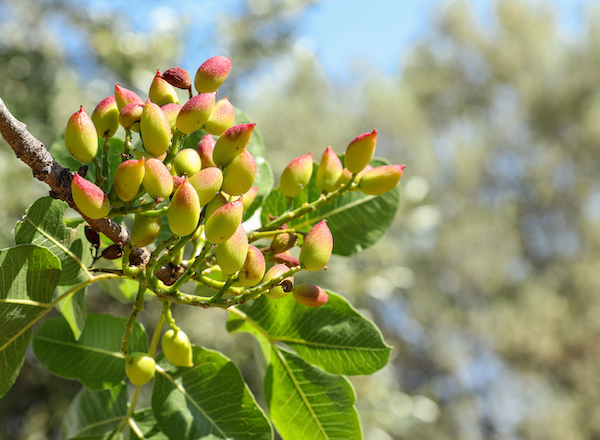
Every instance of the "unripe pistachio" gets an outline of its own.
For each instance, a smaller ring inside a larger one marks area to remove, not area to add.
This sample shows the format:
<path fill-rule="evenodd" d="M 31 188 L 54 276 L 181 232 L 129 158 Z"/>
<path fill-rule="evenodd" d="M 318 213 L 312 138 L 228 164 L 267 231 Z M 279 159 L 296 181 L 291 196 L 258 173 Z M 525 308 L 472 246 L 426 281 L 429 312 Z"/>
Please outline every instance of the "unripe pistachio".
<path fill-rule="evenodd" d="M 154 156 L 159 156 L 168 150 L 171 140 L 172 135 L 169 122 L 167 117 L 160 107 L 149 100 L 146 100 L 140 122 L 140 131 L 144 146 L 147 151 Z"/>
<path fill-rule="evenodd" d="M 143 188 L 147 191 L 149 195 L 153 198 L 159 197 L 163 199 L 167 199 L 173 191 L 173 179 L 169 171 L 162 161 L 156 158 L 150 158 L 145 161 L 145 171 L 142 183 Z"/>
<path fill-rule="evenodd" d="M 281 176 L 279 187 L 284 196 L 291 199 L 297 197 L 306 186 L 310 180 L 312 175 L 313 166 L 312 151 L 310 153 L 293 159 L 284 170 Z"/>
<path fill-rule="evenodd" d="M 196 149 L 199 154 L 201 158 L 202 164 L 202 168 L 215 167 L 216 165 L 213 160 L 213 152 L 216 142 L 213 136 L 208 134 L 203 136 L 197 145 Z"/>
<path fill-rule="evenodd" d="M 171 131 L 173 134 L 176 130 L 176 123 L 177 117 L 182 107 L 182 106 L 176 103 L 169 103 L 161 106 L 161 110 L 165 113 L 170 124 Z"/>
<path fill-rule="evenodd" d="M 176 122 L 177 130 L 183 133 L 188 134 L 192 133 L 198 130 L 203 126 L 210 116 L 214 107 L 216 93 L 201 93 L 201 94 L 194 96 L 185 103 L 178 114 Z"/>
<path fill-rule="evenodd" d="M 207 218 L 205 225 L 205 234 L 207 241 L 217 244 L 223 243 L 231 237 L 235 232 L 242 219 L 243 213 L 243 202 L 241 199 L 237 199 L 217 209 L 211 216 Z"/>
<path fill-rule="evenodd" d="M 216 210 L 220 208 L 228 203 L 227 199 L 220 193 L 218 193 L 207 205 L 205 214 L 205 218 L 207 219 L 211 217 L 216 211 Z"/>
<path fill-rule="evenodd" d="M 236 125 L 230 128 L 223 133 L 216 142 L 213 152 L 213 160 L 216 165 L 224 167 L 228 166 L 231 161 L 241 154 L 248 145 L 250 140 L 251 135 L 256 124 L 254 122 L 249 124 L 242 124 Z"/>
<path fill-rule="evenodd" d="M 326 223 L 326 219 L 314 225 L 308 234 L 305 238 L 299 257 L 299 261 L 304 270 L 311 272 L 323 269 L 326 265 L 331 255 L 333 247 L 333 237 Z"/>
<path fill-rule="evenodd" d="M 264 256 L 258 248 L 249 244 L 246 258 L 238 276 L 238 283 L 245 287 L 252 287 L 260 283 L 264 276 L 266 267 Z"/>
<path fill-rule="evenodd" d="M 286 278 L 279 284 L 272 287 L 263 294 L 272 299 L 278 299 L 287 296 L 293 288 L 294 283 L 293 276 L 289 276 L 291 277 Z M 263 283 L 267 283 L 272 280 L 280 276 L 289 270 L 287 266 L 283 264 L 277 264 L 269 269 L 264 276 Z"/>
<path fill-rule="evenodd" d="M 143 157 L 139 160 L 135 160 L 133 159 L 122 162 L 116 169 L 114 177 L 114 187 L 118 197 L 125 202 L 133 200 L 139 191 L 141 185 L 145 174 L 145 160 Z"/>
<path fill-rule="evenodd" d="M 162 78 L 166 81 L 173 86 L 181 89 L 190 90 L 191 88 L 191 79 L 188 71 L 182 68 L 177 67 L 167 69 L 162 75 Z"/>
<path fill-rule="evenodd" d="M 67 150 L 72 157 L 78 161 L 84 163 L 89 163 L 93 161 L 96 156 L 98 149 L 98 135 L 94 123 L 84 110 L 82 105 L 79 111 L 73 114 L 70 118 L 67 125 L 65 135 L 65 145 Z"/>
<path fill-rule="evenodd" d="M 73 178 L 71 188 L 73 200 L 81 213 L 92 219 L 99 219 L 107 216 L 110 210 L 110 203 L 107 196 L 100 187 L 82 177 L 76 173 Z"/>
<path fill-rule="evenodd" d="M 285 232 L 276 235 L 273 239 L 271 243 L 270 248 L 271 252 L 275 254 L 279 254 L 288 250 L 295 246 L 297 242 L 298 238 L 297 234 L 293 233 Z M 283 229 L 288 228 L 284 224 L 282 227 Z"/>
<path fill-rule="evenodd" d="M 184 148 L 178 152 L 174 160 L 173 165 L 175 170 L 178 175 L 186 175 L 189 177 L 197 173 L 201 168 L 201 159 L 200 157 L 194 148 Z"/>
<path fill-rule="evenodd" d="M 91 118 L 96 128 L 97 133 L 101 137 L 113 137 L 117 130 L 119 125 L 119 112 L 114 95 L 111 95 L 102 100 L 95 108 L 92 113 Z"/>
<path fill-rule="evenodd" d="M 134 223 L 131 231 L 130 240 L 131 244 L 136 247 L 144 247 L 154 242 L 158 237 L 161 231 L 162 221 L 162 217 L 158 217 L 154 218 L 138 214 L 136 214 Z"/>
<path fill-rule="evenodd" d="M 180 330 L 176 331 L 172 329 L 168 329 L 163 335 L 161 340 L 162 350 L 166 358 L 174 365 L 184 367 L 193 367 L 192 355 L 193 355 L 190 341 L 186 334 Z"/>
<path fill-rule="evenodd" d="M 241 223 L 240 223 L 234 234 L 229 239 L 222 243 L 217 245 L 216 254 L 217 263 L 225 274 L 231 275 L 240 270 L 244 264 L 248 253 L 248 242 L 247 235 Z"/>
<path fill-rule="evenodd" d="M 126 129 L 131 129 L 132 131 L 139 132 L 140 122 L 144 107 L 145 105 L 135 102 L 125 105 L 121 110 L 119 116 L 119 123 Z"/>
<path fill-rule="evenodd" d="M 170 230 L 176 235 L 183 236 L 190 234 L 194 231 L 198 224 L 201 209 L 197 193 L 186 176 L 183 181 L 176 190 L 172 197 L 169 209 L 167 215 Z"/>
<path fill-rule="evenodd" d="M 377 131 L 376 129 L 371 132 L 361 134 L 357 136 L 351 141 L 346 150 L 344 162 L 345 166 L 351 173 L 356 174 L 363 170 L 368 163 L 372 160 L 376 145 L 377 135 Z"/>
<path fill-rule="evenodd" d="M 246 192 L 242 195 L 243 199 L 244 211 L 247 211 L 254 201 L 257 195 L 258 191 L 258 187 L 252 187 Z"/>
<path fill-rule="evenodd" d="M 200 93 L 208 93 L 216 91 L 228 76 L 232 63 L 231 59 L 221 56 L 215 56 L 205 61 L 199 68 L 196 73 L 195 80 L 195 88 Z"/>
<path fill-rule="evenodd" d="M 235 118 L 235 109 L 226 96 L 216 103 L 210 116 L 204 125 L 204 131 L 213 135 L 220 135 L 228 129 L 233 126 Z"/>
<path fill-rule="evenodd" d="M 155 373 L 155 360 L 146 353 L 138 352 L 134 352 L 128 356 L 128 359 L 126 365 L 126 374 L 132 384 L 138 386 L 148 383 L 153 377 Z"/>
<path fill-rule="evenodd" d="M 328 146 L 325 152 L 318 167 L 316 177 L 316 186 L 319 193 L 328 192 L 333 192 L 340 186 L 342 173 L 344 168 L 339 158 L 331 148 Z"/>
<path fill-rule="evenodd" d="M 121 111 L 128 104 L 133 103 L 137 103 L 143 105 L 144 101 L 134 92 L 123 87 L 121 87 L 119 83 L 115 83 L 115 92 L 114 94 L 118 109 Z"/>
<path fill-rule="evenodd" d="M 257 173 L 257 168 L 255 160 L 251 153 L 245 148 L 242 153 L 235 158 L 223 171 L 223 179 L 222 190 L 228 194 L 234 196 L 242 195 L 251 188 L 254 183 Z"/>
<path fill-rule="evenodd" d="M 368 195 L 378 196 L 387 192 L 394 188 L 398 183 L 402 176 L 405 165 L 383 165 L 375 168 L 365 174 L 361 179 L 359 183 L 359 189 L 364 193 Z"/>
<path fill-rule="evenodd" d="M 294 287 L 293 292 L 294 297 L 297 302 L 305 306 L 312 307 L 319 307 L 325 304 L 328 300 L 328 296 L 324 289 L 320 287 L 315 285 L 306 284 L 302 284 Z"/>
<path fill-rule="evenodd" d="M 176 92 L 172 85 L 170 84 L 162 78 L 161 71 L 158 69 L 152 82 L 149 91 L 149 99 L 156 104 L 160 106 L 170 103 L 179 103 L 178 97 Z"/>
<path fill-rule="evenodd" d="M 223 183 L 223 173 L 218 167 L 210 167 L 209 168 L 205 168 L 192 175 L 189 180 L 192 185 L 197 191 L 201 207 L 207 204 L 212 200 L 213 200 L 218 193 Z"/>

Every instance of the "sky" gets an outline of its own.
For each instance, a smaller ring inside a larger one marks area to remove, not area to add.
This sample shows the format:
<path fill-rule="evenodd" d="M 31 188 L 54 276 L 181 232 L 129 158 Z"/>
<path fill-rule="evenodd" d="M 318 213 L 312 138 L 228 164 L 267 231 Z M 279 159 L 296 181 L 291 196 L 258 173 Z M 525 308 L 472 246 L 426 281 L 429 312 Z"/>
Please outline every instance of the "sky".
<path fill-rule="evenodd" d="M 431 26 L 432 21 L 449 2 L 445 0 L 368 0 L 325 0 L 309 10 L 301 28 L 301 36 L 315 52 L 328 75 L 338 79 L 347 79 L 347 72 L 354 70 L 347 67 L 366 61 L 388 76 L 399 71 L 401 61 L 400 54 L 426 35 Z M 558 19 L 567 36 L 574 36 L 582 30 L 585 15 L 590 6 L 595 3 L 588 0 L 538 0 L 542 3 L 555 3 Z M 472 0 L 471 4 L 475 15 L 484 25 L 490 25 L 494 2 L 490 0 Z"/>
<path fill-rule="evenodd" d="M 327 76 L 334 81 L 347 82 L 362 76 L 365 72 L 374 71 L 387 76 L 394 75 L 400 71 L 403 54 L 416 42 L 424 38 L 431 29 L 433 21 L 451 0 L 321 0 L 307 9 L 302 18 L 298 34 L 298 44 L 314 53 Z M 129 0 L 127 9 L 134 27 L 140 30 L 148 30 L 160 26 L 164 27 L 177 20 L 179 14 L 184 13 L 192 19 L 186 43 L 188 50 L 183 59 L 195 65 L 208 57 L 219 54 L 220 47 L 206 43 L 213 33 L 216 17 L 238 12 L 243 0 L 180 0 L 176 3 L 167 3 L 157 0 Z M 573 37 L 582 31 L 586 13 L 593 6 L 598 7 L 600 0 L 528 0 L 532 2 L 555 5 L 557 19 L 567 37 Z M 471 0 L 470 3 L 477 18 L 484 26 L 492 26 L 493 0 Z M 107 10 L 123 4 L 118 0 L 70 0 L 89 11 Z M 265 0 L 252 0 L 258 11 Z"/>

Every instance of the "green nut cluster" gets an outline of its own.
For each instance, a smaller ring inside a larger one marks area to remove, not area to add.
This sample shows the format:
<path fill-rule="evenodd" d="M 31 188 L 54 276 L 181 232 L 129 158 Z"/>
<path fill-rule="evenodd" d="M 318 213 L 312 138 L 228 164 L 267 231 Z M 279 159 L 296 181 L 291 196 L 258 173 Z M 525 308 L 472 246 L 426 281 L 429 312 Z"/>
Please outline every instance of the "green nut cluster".
<path fill-rule="evenodd" d="M 228 308 L 262 296 L 274 301 L 292 293 L 298 304 L 318 308 L 327 302 L 328 294 L 323 288 L 310 284 L 294 285 L 294 275 L 300 271 L 313 272 L 326 269 L 334 249 L 334 234 L 327 222 L 328 210 L 318 210 L 351 191 L 361 191 L 368 197 L 376 197 L 394 189 L 404 172 L 404 165 L 372 166 L 378 130 L 357 135 L 349 144 L 344 155 L 339 155 L 330 147 L 326 148 L 318 164 L 314 164 L 312 152 L 296 157 L 285 167 L 277 188 L 267 196 L 270 171 L 254 154 L 256 124 L 245 119 L 236 123 L 236 111 L 228 97 L 217 99 L 218 89 L 229 73 L 232 61 L 224 57 L 213 57 L 200 66 L 193 81 L 186 70 L 178 67 L 156 72 L 145 99 L 117 83 L 113 93 L 96 106 L 90 119 L 82 106 L 68 121 L 65 136 L 65 148 L 79 162 L 89 164 L 73 176 L 71 190 L 74 205 L 89 222 L 106 218 L 131 229 L 123 241 L 102 247 L 102 239 L 93 239 L 94 263 L 101 258 L 113 260 L 122 269 L 91 268 L 112 275 L 136 280 L 140 285 L 135 311 L 143 309 L 144 291 L 152 291 L 163 304 L 163 313 L 169 327 L 162 337 L 162 350 L 167 360 L 179 367 L 193 367 L 193 350 L 188 336 L 175 325 L 169 308 L 172 302 Z M 132 384 L 139 386 L 151 380 L 156 369 L 153 357 L 159 339 L 157 333 L 150 354 L 138 352 L 128 355 L 125 336 L 122 351 L 127 360 L 126 372 Z M 258 206 L 279 214 L 262 218 L 262 224 L 254 230 L 245 221 Z M 192 281 L 217 291 L 211 297 L 183 293 Z M 114 152 L 117 136 L 124 137 L 122 150 Z"/>

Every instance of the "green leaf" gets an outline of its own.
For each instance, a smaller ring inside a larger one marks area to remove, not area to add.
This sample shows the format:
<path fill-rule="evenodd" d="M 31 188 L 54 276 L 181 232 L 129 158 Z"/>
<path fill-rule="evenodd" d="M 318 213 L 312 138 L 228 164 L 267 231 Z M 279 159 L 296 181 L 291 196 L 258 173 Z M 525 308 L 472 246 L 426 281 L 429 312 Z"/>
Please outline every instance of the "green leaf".
<path fill-rule="evenodd" d="M 157 424 L 153 412 L 151 408 L 148 408 L 134 414 L 133 417 L 134 424 L 130 432 L 130 439 L 143 440 L 168 440 L 168 438 L 160 429 Z"/>
<path fill-rule="evenodd" d="M 99 284 L 103 291 L 119 301 L 123 303 L 132 303 L 135 301 L 138 291 L 139 284 L 136 280 L 128 279 L 109 279 L 100 281 Z M 153 293 L 146 289 L 146 294 Z"/>
<path fill-rule="evenodd" d="M 67 440 L 83 439 L 88 440 L 106 440 L 125 418 L 128 410 L 128 397 L 127 388 L 123 382 L 112 388 L 99 391 L 92 391 L 84 388 L 75 396 L 68 409 L 63 420 L 62 429 L 62 439 Z M 122 435 L 120 434 L 113 439 L 121 439 Z"/>
<path fill-rule="evenodd" d="M 110 388 L 121 382 L 125 377 L 125 359 L 120 350 L 126 320 L 108 315 L 96 314 L 90 314 L 87 318 L 85 328 L 79 339 L 75 340 L 68 323 L 63 317 L 55 317 L 43 323 L 35 333 L 33 339 L 33 347 L 35 355 L 46 368 L 55 375 L 66 378 L 79 380 L 88 388 L 95 390 Z M 136 322 L 129 340 L 129 352 L 147 351 L 147 335 L 141 325 Z"/>
<path fill-rule="evenodd" d="M 310 212 L 298 219 L 287 221 L 288 226 L 304 231 L 309 231 L 313 225 L 324 219 L 328 219 L 328 224 L 334 239 L 333 253 L 343 256 L 349 256 L 369 247 L 376 243 L 390 227 L 395 217 L 400 201 L 400 192 L 398 187 L 380 196 L 372 196 L 366 195 L 359 191 L 352 191 L 319 208 L 314 212 Z M 268 196 L 263 205 L 261 220 L 264 225 L 270 220 L 270 216 L 278 217 L 287 211 L 288 201 L 277 188 Z M 291 209 L 299 208 L 305 202 L 312 202 L 318 199 L 320 195 L 316 188 L 316 165 L 311 180 L 307 186 L 298 197 L 293 200 Z M 389 163 L 382 159 L 374 159 L 370 164 L 374 167 Z"/>
<path fill-rule="evenodd" d="M 62 299 L 58 304 L 58 308 L 63 316 L 67 321 L 73 333 L 75 339 L 78 340 L 84 328 L 87 314 L 86 297 L 87 291 L 87 287 L 77 291 L 73 294 L 71 294 Z M 66 292 L 76 286 L 62 286 L 57 288 L 57 292 L 55 296 L 59 297 Z"/>
<path fill-rule="evenodd" d="M 18 222 L 15 228 L 15 243 L 20 244 L 35 244 L 47 248 L 60 259 L 62 266 L 62 273 L 58 285 L 71 286 L 89 280 L 91 276 L 87 269 L 93 260 L 90 250 L 90 244 L 85 236 L 84 226 L 81 225 L 75 229 L 67 228 L 63 221 L 64 212 L 68 207 L 68 203 L 48 197 L 40 198 L 26 210 L 26 214 L 22 220 Z"/>
<path fill-rule="evenodd" d="M 200 439 L 226 439 L 265 440 L 273 438 L 271 426 L 244 382 L 240 373 L 234 364 L 220 353 L 194 346 L 193 351 L 194 368 L 175 367 L 163 358 L 159 363 L 155 377 L 152 396 L 152 407 L 159 427 L 171 439 L 183 440 Z"/>
<path fill-rule="evenodd" d="M 298 304 L 291 295 L 275 300 L 263 296 L 240 307 L 232 308 L 227 327 L 231 333 L 242 332 L 257 333 L 269 339 L 272 344 L 276 342 L 284 343 L 293 349 L 308 362 L 319 366 L 330 373 L 351 375 L 370 374 L 382 368 L 388 361 L 391 349 L 383 340 L 381 333 L 373 323 L 358 313 L 345 299 L 331 291 L 327 291 L 329 298 L 326 304 L 317 308 L 311 308 Z"/>
<path fill-rule="evenodd" d="M 278 347 L 273 353 L 265 379 L 265 397 L 269 414 L 277 430 L 285 440 L 362 440 L 361 429 L 357 411 L 354 405 L 356 398 L 353 388 L 345 377 L 327 373 L 309 364 L 293 353 Z"/>
<path fill-rule="evenodd" d="M 31 328 L 38 319 L 52 308 L 52 299 L 54 291 L 60 277 L 61 262 L 47 249 L 34 245 L 20 245 L 0 251 L 0 398 L 8 391 L 14 382 L 22 365 L 27 347 L 31 338 Z"/>

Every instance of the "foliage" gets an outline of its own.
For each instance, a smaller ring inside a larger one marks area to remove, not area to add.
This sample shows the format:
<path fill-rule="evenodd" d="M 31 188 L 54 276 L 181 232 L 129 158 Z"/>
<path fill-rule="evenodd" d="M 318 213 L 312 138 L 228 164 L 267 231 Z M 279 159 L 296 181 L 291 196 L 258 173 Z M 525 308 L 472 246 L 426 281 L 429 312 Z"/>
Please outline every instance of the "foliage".
<path fill-rule="evenodd" d="M 343 176 L 343 158 L 327 151 L 331 158 L 307 169 L 296 180 L 302 191 L 293 199 L 272 188 L 272 172 L 263 155 L 266 150 L 255 123 L 238 109 L 226 126 L 205 124 L 214 108 L 216 90 L 227 76 L 231 63 L 220 56 L 221 70 L 209 69 L 195 85 L 203 91 L 193 96 L 188 73 L 179 67 L 176 85 L 188 89 L 189 99 L 182 107 L 168 77 L 157 73 L 149 92 L 151 98 L 177 107 L 174 119 L 149 99 L 137 117 L 139 128 L 127 121 L 123 140 L 113 137 L 128 103 L 142 107 L 143 99 L 116 84 L 115 95 L 104 99 L 90 118 L 82 107 L 71 117 L 64 140 L 69 154 L 60 153 L 60 161 L 77 169 L 65 197 L 59 188 L 51 187 L 56 198 L 44 197 L 33 203 L 15 229 L 15 246 L 2 251 L 0 313 L 4 317 L 0 350 L 1 394 L 5 394 L 15 381 L 31 339 L 37 360 L 54 375 L 80 381 L 84 386 L 71 405 L 63 424 L 63 438 L 119 439 L 130 428 L 132 437 L 145 438 L 150 432 L 174 439 L 221 438 L 273 439 L 273 426 L 284 439 L 318 438 L 327 439 L 362 439 L 353 389 L 345 375 L 371 374 L 385 366 L 391 351 L 376 326 L 333 291 L 324 291 L 319 302 L 302 305 L 294 300 L 294 275 L 303 270 L 315 272 L 325 268 L 332 251 L 348 257 L 380 240 L 400 205 L 397 184 L 405 167 L 399 165 L 392 184 L 375 196 L 360 195 L 361 170 L 376 188 L 381 177 L 376 173 L 387 162 L 373 158 L 375 143 L 363 153 L 364 164 Z M 259 340 L 267 366 L 264 382 L 264 410 L 257 402 L 234 363 L 220 353 L 190 343 L 170 312 L 173 303 L 199 307 L 196 312 L 213 307 L 229 310 L 228 332 L 248 332 Z M 138 284 L 128 319 L 105 314 L 86 314 L 86 288 L 109 279 Z M 162 305 L 152 335 L 137 321 L 149 294 Z M 164 347 L 164 356 L 156 352 L 163 325 L 183 337 L 176 356 Z M 152 389 L 151 408 L 136 409 L 141 387 L 150 382 Z M 283 233 L 295 238 L 283 249 L 270 248 L 270 241 Z M 262 271 L 251 283 L 239 285 L 240 271 Z M 63 218 L 68 205 L 77 210 L 88 224 Z M 56 306 L 62 314 L 44 321 L 32 335 L 32 327 Z M 133 230 L 138 248 L 122 234 L 135 217 Z M 280 264 L 275 275 L 265 274 L 264 260 Z M 318 175 L 326 175 L 331 181 L 327 190 L 318 190 Z M 259 246 L 253 257 L 264 261 L 246 261 L 250 242 Z M 251 227 L 251 212 L 261 210 L 259 226 Z M 130 396 L 123 384 L 126 378 L 136 387 Z M 355 239 L 352 234 L 371 229 L 375 232 Z M 31 150 L 41 158 L 44 146 L 34 145 Z M 297 245 L 302 247 L 299 259 L 289 252 Z M 152 159 L 158 159 L 152 168 L 144 165 Z M 161 195 L 147 195 L 150 188 Z M 140 131 L 137 142 L 132 131 Z"/>

